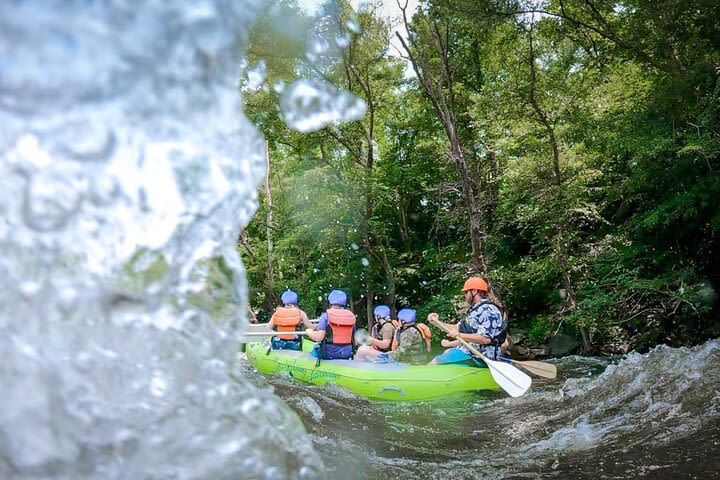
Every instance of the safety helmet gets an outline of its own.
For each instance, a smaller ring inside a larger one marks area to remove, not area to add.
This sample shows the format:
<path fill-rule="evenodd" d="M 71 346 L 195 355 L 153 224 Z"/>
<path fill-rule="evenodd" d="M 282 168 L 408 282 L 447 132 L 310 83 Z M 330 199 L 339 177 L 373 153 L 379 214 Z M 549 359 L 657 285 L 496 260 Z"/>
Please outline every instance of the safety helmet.
<path fill-rule="evenodd" d="M 295 291 L 288 289 L 281 295 L 281 300 L 284 305 L 288 305 L 292 304 L 297 305 L 299 302 L 298 295 Z"/>
<path fill-rule="evenodd" d="M 327 298 L 329 304 L 333 305 L 333 304 L 337 305 L 346 306 L 347 300 L 347 296 L 345 292 L 340 290 L 334 290 L 330 292 Z"/>
<path fill-rule="evenodd" d="M 384 305 L 379 305 L 375 307 L 374 312 L 374 316 L 382 318 L 385 318 L 390 317 L 391 313 L 390 309 L 388 306 Z"/>
<path fill-rule="evenodd" d="M 465 292 L 469 290 L 477 290 L 487 292 L 488 288 L 486 281 L 479 277 L 469 277 L 465 282 L 462 291 Z"/>
<path fill-rule="evenodd" d="M 407 308 L 403 309 L 398 312 L 398 319 L 403 322 L 406 323 L 411 323 L 416 321 L 416 314 L 415 310 Z"/>

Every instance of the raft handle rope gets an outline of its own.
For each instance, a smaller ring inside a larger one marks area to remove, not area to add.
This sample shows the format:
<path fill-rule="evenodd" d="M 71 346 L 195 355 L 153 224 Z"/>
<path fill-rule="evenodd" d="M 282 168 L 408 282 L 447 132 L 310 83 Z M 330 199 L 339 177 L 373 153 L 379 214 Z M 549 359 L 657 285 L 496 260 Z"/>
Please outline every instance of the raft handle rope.
<path fill-rule="evenodd" d="M 379 393 L 381 394 L 387 391 L 393 391 L 397 392 L 402 396 L 406 396 L 406 392 L 401 388 L 392 386 L 386 386 L 379 389 Z"/>

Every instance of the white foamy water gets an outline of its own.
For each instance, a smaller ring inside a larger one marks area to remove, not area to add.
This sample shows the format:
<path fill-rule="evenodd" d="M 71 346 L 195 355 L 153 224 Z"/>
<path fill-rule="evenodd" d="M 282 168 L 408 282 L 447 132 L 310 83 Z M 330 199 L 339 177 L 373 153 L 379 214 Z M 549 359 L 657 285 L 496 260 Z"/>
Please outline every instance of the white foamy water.
<path fill-rule="evenodd" d="M 243 115 L 237 85 L 244 38 L 264 3 L 260 0 L 175 2 L 116 2 L 2 2 L 0 9 L 0 293 L 3 305 L 0 314 L 0 478 L 135 479 L 313 478 L 322 476 L 322 463 L 312 448 L 297 417 L 268 392 L 251 387 L 233 367 L 237 332 L 243 327 L 246 290 L 243 267 L 235 248 L 239 227 L 248 222 L 256 207 L 256 186 L 264 174 L 264 141 Z M 304 118 L 312 122 L 312 112 L 303 111 Z"/>

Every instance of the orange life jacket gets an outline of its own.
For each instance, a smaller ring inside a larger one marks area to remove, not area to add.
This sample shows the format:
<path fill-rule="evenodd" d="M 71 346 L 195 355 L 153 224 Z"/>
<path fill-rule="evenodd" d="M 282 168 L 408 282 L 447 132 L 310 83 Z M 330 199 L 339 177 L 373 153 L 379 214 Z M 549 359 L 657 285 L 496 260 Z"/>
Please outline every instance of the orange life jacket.
<path fill-rule="evenodd" d="M 291 307 L 277 307 L 272 319 L 278 332 L 292 332 L 297 331 L 297 327 L 302 322 L 300 309 Z M 296 335 L 277 335 L 277 338 L 284 340 L 294 340 L 300 338 Z"/>
<path fill-rule="evenodd" d="M 392 344 L 392 350 L 395 351 L 397 350 L 401 334 L 405 330 L 409 328 L 413 328 L 417 329 L 426 343 L 427 352 L 431 352 L 431 332 L 428 326 L 422 323 L 415 323 L 417 324 L 406 325 L 401 325 L 396 331 Z"/>
<path fill-rule="evenodd" d="M 342 345 L 352 344 L 353 329 L 356 322 L 356 317 L 350 310 L 340 309 L 329 309 L 326 311 L 328 319 L 328 328 L 325 339 L 326 343 Z"/>

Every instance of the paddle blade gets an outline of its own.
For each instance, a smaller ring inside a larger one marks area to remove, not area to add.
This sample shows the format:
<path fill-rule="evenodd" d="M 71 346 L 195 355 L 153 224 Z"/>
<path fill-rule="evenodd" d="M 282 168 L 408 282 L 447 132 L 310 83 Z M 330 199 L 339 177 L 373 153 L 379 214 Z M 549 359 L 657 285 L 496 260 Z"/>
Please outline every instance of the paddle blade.
<path fill-rule="evenodd" d="M 490 370 L 492 376 L 496 383 L 512 397 L 518 397 L 522 395 L 528 390 L 531 385 L 532 381 L 531 377 L 516 368 L 510 364 L 498 361 L 493 361 L 488 359 L 484 359 Z"/>
<path fill-rule="evenodd" d="M 553 379 L 557 377 L 557 366 L 553 364 L 545 362 L 535 361 L 512 361 L 518 364 L 532 373 L 539 376 L 550 379 Z"/>

